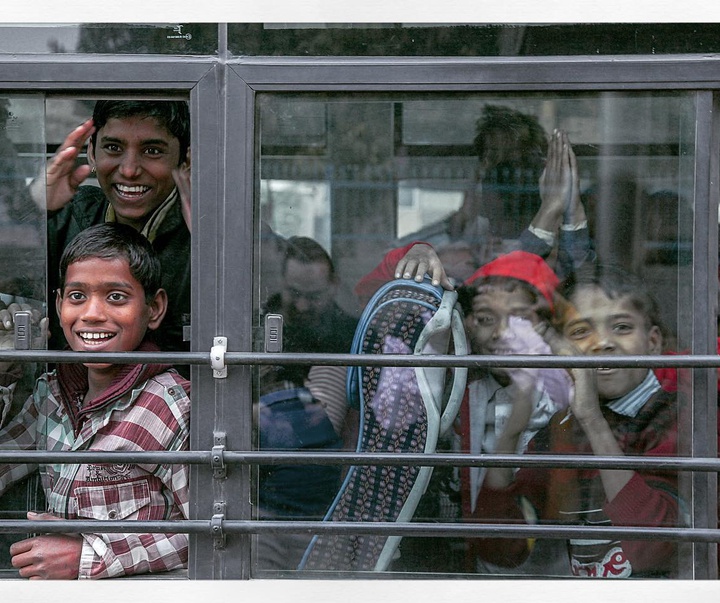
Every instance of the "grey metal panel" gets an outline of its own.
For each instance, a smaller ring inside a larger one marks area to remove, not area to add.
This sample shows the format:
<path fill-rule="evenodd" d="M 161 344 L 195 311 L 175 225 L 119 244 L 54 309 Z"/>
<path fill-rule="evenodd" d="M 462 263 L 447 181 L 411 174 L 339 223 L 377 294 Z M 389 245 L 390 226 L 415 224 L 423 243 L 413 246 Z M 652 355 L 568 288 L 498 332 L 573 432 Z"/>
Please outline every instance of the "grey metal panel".
<path fill-rule="evenodd" d="M 210 349 L 213 335 L 227 337 L 229 351 L 251 351 L 253 224 L 252 220 L 253 186 L 252 182 L 253 116 L 252 93 L 242 81 L 218 65 L 213 77 L 204 78 L 193 97 L 194 124 L 198 127 L 193 132 L 193 178 L 198 177 L 196 190 L 202 190 L 202 197 L 193 207 L 193 322 L 192 328 L 193 350 Z M 213 433 L 227 433 L 227 448 L 231 450 L 250 450 L 252 425 L 251 370 L 249 366 L 230 367 L 226 379 L 214 379 L 209 368 L 195 366 L 193 376 L 193 448 L 206 449 L 212 445 Z M 210 468 L 196 468 L 192 476 L 192 517 L 209 517 L 215 501 L 225 502 L 227 518 L 250 519 L 250 466 L 235 466 L 228 469 L 226 480 L 213 480 Z M 191 549 L 190 576 L 198 579 L 221 578 L 248 578 L 250 565 L 250 535 L 228 536 L 225 549 L 215 550 L 211 537 L 195 536 Z"/>
<path fill-rule="evenodd" d="M 718 243 L 717 220 L 712 218 L 718 215 L 718 162 L 717 157 L 718 129 L 717 105 L 711 92 L 699 92 L 696 101 L 694 224 L 693 241 L 693 325 L 692 352 L 698 354 L 712 354 L 716 352 L 717 280 L 708 276 L 717 274 Z M 693 370 L 692 438 L 691 442 L 692 457 L 717 457 L 717 371 L 710 369 Z M 717 528 L 717 473 L 694 473 L 692 477 L 692 526 L 699 528 Z M 692 574 L 681 577 L 702 579 L 717 578 L 716 546 L 696 544 L 692 548 Z"/>
<path fill-rule="evenodd" d="M 577 89 L 702 88 L 716 86 L 720 80 L 720 55 L 681 55 L 656 57 L 609 56 L 605 57 L 499 58 L 388 58 L 360 59 L 356 58 L 288 59 L 267 58 L 241 59 L 231 63 L 232 67 L 249 85 L 258 90 L 396 90 L 460 90 Z"/>
<path fill-rule="evenodd" d="M 253 229 L 254 175 L 254 93 L 229 69 L 225 81 L 225 94 L 226 108 L 224 128 L 226 138 L 223 143 L 224 154 L 220 162 L 224 176 L 224 204 L 221 209 L 222 221 L 217 230 L 220 252 L 218 267 L 218 293 L 221 306 L 220 334 L 228 338 L 228 351 L 248 352 L 252 349 L 253 276 L 252 272 L 254 248 Z M 218 384 L 221 404 L 216 417 L 216 429 L 226 432 L 228 450 L 252 450 L 252 429 L 251 366 L 231 366 L 223 383 Z M 229 469 L 223 492 L 228 519 L 240 519 L 247 520 L 251 518 L 251 466 L 243 465 Z M 229 536 L 221 576 L 227 579 L 250 578 L 250 534 Z"/>
<path fill-rule="evenodd" d="M 92 57 L 85 55 L 53 55 L 49 56 L 0 57 L 0 88 L 31 90 L 71 90 L 78 87 L 83 91 L 105 89 L 162 89 L 189 90 L 218 62 L 209 58 L 197 59 L 193 58 L 181 59 L 171 57 L 165 60 L 157 57 L 138 56 Z"/>
<path fill-rule="evenodd" d="M 214 334 L 218 334 L 220 305 L 217 284 L 218 277 L 216 267 L 219 261 L 218 233 L 220 229 L 222 205 L 222 168 L 218 157 L 222 155 L 222 99 L 219 92 L 223 82 L 216 66 L 193 89 L 190 99 L 193 204 L 192 202 L 192 298 L 191 351 L 208 350 L 212 347 Z M 191 450 L 207 450 L 212 448 L 216 409 L 220 406 L 216 380 L 208 366 L 192 366 L 191 373 L 193 384 L 191 434 Z M 190 491 L 190 519 L 210 518 L 217 492 L 211 468 L 194 466 L 191 468 Z M 208 535 L 190 535 L 189 577 L 194 578 L 212 578 L 216 566 L 212 538 Z"/>

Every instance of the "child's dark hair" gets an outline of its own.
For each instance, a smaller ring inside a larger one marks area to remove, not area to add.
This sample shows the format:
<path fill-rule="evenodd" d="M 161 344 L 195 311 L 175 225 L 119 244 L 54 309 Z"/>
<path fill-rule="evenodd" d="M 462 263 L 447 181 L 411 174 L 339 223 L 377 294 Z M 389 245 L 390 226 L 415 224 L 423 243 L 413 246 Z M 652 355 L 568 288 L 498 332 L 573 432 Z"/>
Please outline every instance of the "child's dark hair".
<path fill-rule="evenodd" d="M 538 171 L 542 171 L 548 147 L 547 135 L 538 120 L 535 116 L 525 114 L 508 106 L 498 105 L 486 105 L 483 109 L 482 116 L 476 121 L 476 135 L 474 139 L 474 146 L 477 154 L 482 160 L 488 151 L 487 144 L 490 131 L 499 134 L 504 142 L 506 152 L 514 150 L 510 155 L 514 157 L 515 167 L 531 168 Z"/>
<path fill-rule="evenodd" d="M 190 142 L 190 119 L 188 106 L 185 101 L 139 101 L 117 100 L 98 100 L 95 105 L 93 113 L 93 119 L 95 130 L 91 138 L 94 148 L 96 144 L 98 131 L 106 124 L 109 119 L 123 119 L 133 117 L 152 117 L 172 135 L 179 140 L 179 165 L 185 161 Z"/>
<path fill-rule="evenodd" d="M 523 280 L 510 277 L 495 275 L 488 275 L 480 278 L 474 281 L 472 285 L 464 285 L 457 288 L 458 296 L 458 300 L 465 316 L 471 316 L 473 309 L 473 298 L 482 293 L 482 288 L 493 288 L 510 293 L 521 290 L 527 293 L 530 297 L 536 312 L 541 320 L 549 320 L 552 313 L 547 300 L 534 286 Z"/>
<path fill-rule="evenodd" d="M 582 266 L 558 285 L 557 293 L 570 302 L 579 289 L 590 286 L 600 288 L 608 298 L 615 300 L 622 298 L 627 298 L 635 309 L 645 317 L 646 329 L 656 325 L 665 335 L 665 328 L 660 317 L 659 306 L 653 295 L 649 292 L 645 284 L 639 277 L 616 265 L 589 264 Z"/>
<path fill-rule="evenodd" d="M 128 261 L 130 272 L 135 279 L 143 286 L 146 303 L 150 303 L 161 286 L 162 267 L 156 253 L 148 239 L 130 226 L 117 223 L 102 223 L 81 231 L 64 250 L 60 262 L 60 292 L 64 290 L 66 276 L 69 265 L 83 260 L 96 258 L 110 260 L 122 257 Z"/>

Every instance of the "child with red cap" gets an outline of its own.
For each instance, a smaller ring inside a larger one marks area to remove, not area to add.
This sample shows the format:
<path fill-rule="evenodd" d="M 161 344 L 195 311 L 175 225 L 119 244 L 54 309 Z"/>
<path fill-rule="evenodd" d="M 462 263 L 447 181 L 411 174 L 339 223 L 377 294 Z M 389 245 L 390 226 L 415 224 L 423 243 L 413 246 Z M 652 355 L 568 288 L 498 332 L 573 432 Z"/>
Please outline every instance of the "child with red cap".
<path fill-rule="evenodd" d="M 472 353 L 486 355 L 527 354 L 552 354 L 549 346 L 535 328 L 549 322 L 553 309 L 553 293 L 560 280 L 540 256 L 522 251 L 514 251 L 486 264 L 475 272 L 459 290 L 459 299 L 465 315 L 465 325 Z M 573 384 L 567 372 L 561 369 L 495 368 L 476 368 L 470 370 L 466 395 L 461 408 L 459 427 L 463 450 L 472 454 L 495 453 L 496 437 L 503 427 L 515 403 L 525 401 L 532 409 L 525 431 L 519 439 L 516 452 L 523 452 L 532 436 L 549 421 L 554 413 L 568 406 Z M 468 516 L 474 511 L 486 468 L 464 467 L 462 471 L 463 513 Z"/>
<path fill-rule="evenodd" d="M 486 264 L 473 273 L 458 290 L 458 298 L 465 316 L 465 328 L 472 353 L 480 355 L 533 354 L 552 354 L 551 349 L 539 333 L 550 321 L 554 307 L 553 293 L 560 279 L 540 256 L 524 251 L 513 251 Z M 535 433 L 548 424 L 554 414 L 568 406 L 572 393 L 572 380 L 565 369 L 487 368 L 470 368 L 468 383 L 455 429 L 453 449 L 473 454 L 494 453 L 497 435 L 502 431 L 515 403 L 530 408 L 526 429 L 518 440 L 516 452 L 522 453 Z M 370 297 L 380 285 L 394 278 L 414 278 L 419 281 L 426 274 L 430 276 L 434 284 L 453 289 L 432 246 L 421 242 L 391 251 L 377 267 L 356 285 L 355 291 L 361 299 Z M 487 469 L 479 467 L 463 467 L 454 472 L 460 487 L 462 514 L 471 518 L 477 505 L 477 500 Z M 495 569 L 489 562 L 480 567 L 473 555 L 469 560 L 473 570 L 494 573 Z"/>

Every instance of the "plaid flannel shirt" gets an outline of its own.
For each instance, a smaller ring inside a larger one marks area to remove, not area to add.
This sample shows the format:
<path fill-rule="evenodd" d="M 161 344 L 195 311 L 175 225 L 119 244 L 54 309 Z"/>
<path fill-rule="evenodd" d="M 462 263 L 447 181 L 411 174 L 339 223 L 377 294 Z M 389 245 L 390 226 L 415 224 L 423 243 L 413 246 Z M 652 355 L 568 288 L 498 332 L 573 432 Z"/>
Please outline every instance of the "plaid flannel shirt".
<path fill-rule="evenodd" d="M 164 450 L 177 451 L 189 449 L 190 383 L 174 371 L 134 364 L 124 374 L 113 395 L 99 407 L 80 414 L 72 410 L 56 372 L 48 373 L 38 378 L 34 392 L 18 415 L 0 431 L 0 447 L 7 449 L 39 449 L 51 451 L 85 450 L 122 451 Z M 49 512 L 64 519 L 131 520 L 175 520 L 188 518 L 188 469 L 187 465 L 129 464 L 89 464 L 40 465 L 39 469 Z M 169 570 L 186 567 L 188 550 L 187 534 L 108 533 L 82 534 L 83 544 L 78 578 L 101 578 Z M 37 465 L 0 465 L 0 492 L 37 469 Z M 151 376 L 145 379 L 149 367 Z"/>

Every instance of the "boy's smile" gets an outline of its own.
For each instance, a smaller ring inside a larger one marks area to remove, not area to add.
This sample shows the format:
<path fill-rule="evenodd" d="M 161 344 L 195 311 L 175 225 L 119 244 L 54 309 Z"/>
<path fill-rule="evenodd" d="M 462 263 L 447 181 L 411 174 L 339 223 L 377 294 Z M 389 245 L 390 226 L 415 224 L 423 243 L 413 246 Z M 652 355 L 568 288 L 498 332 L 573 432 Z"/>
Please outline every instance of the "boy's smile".
<path fill-rule="evenodd" d="M 611 300 L 599 287 L 591 286 L 578 289 L 573 295 L 571 301 L 574 307 L 573 315 L 566 318 L 563 330 L 564 335 L 583 353 L 589 355 L 647 355 L 660 353 L 662 340 L 659 328 L 655 326 L 648 327 L 646 317 L 635 308 L 627 296 Z M 648 368 L 598 368 L 596 372 L 599 397 L 604 400 L 612 400 L 627 394 L 640 384 L 648 373 Z"/>
<path fill-rule="evenodd" d="M 104 259 L 95 257 L 78 261 L 69 265 L 66 273 L 64 289 L 57 294 L 56 305 L 65 337 L 73 350 L 87 352 L 114 352 L 135 350 L 144 338 L 147 329 L 157 328 L 164 313 L 157 303 L 157 297 L 148 305 L 143 287 L 131 273 L 127 259 L 122 258 Z M 93 371 L 103 371 L 114 375 L 122 365 L 93 364 L 87 366 Z"/>
<path fill-rule="evenodd" d="M 179 165 L 179 140 L 159 124 L 155 118 L 135 116 L 121 119 L 112 118 L 99 130 L 95 147 L 90 149 L 89 156 L 94 162 L 99 184 L 115 211 L 118 222 L 128 224 L 140 230 L 151 214 L 169 195 L 176 186 L 172 173 Z"/>

